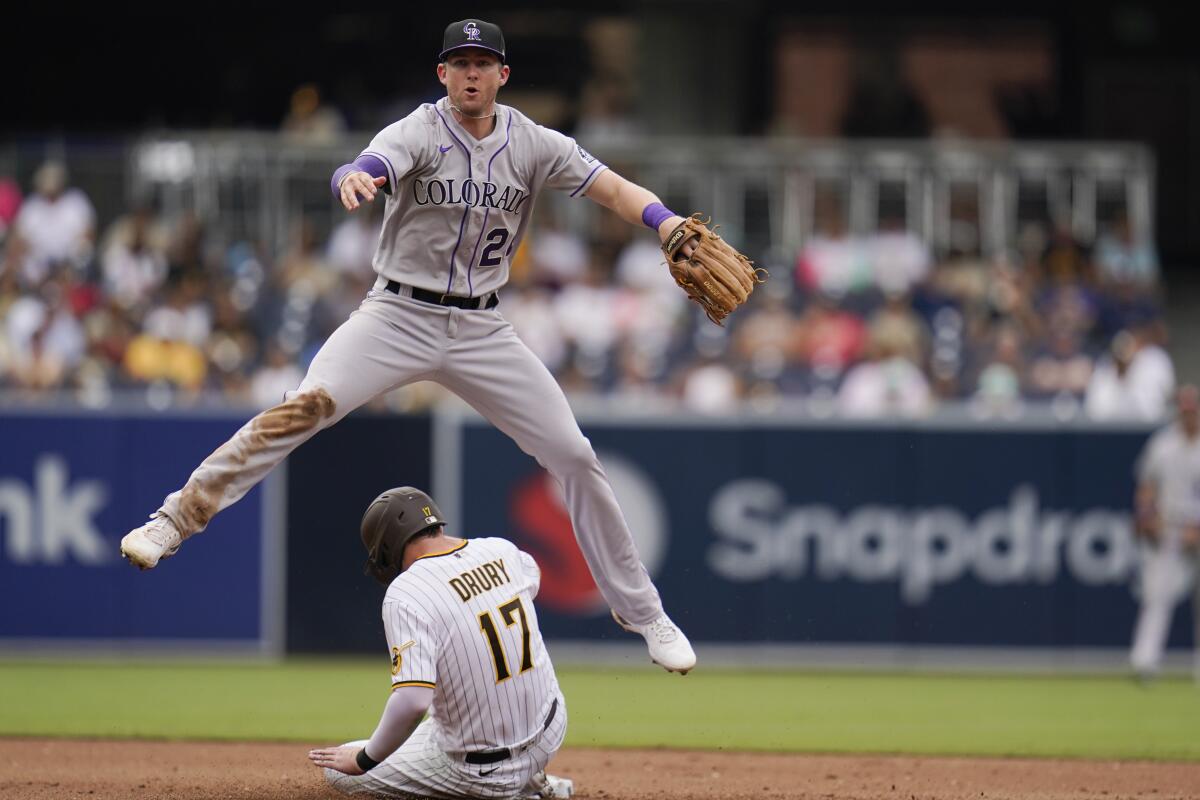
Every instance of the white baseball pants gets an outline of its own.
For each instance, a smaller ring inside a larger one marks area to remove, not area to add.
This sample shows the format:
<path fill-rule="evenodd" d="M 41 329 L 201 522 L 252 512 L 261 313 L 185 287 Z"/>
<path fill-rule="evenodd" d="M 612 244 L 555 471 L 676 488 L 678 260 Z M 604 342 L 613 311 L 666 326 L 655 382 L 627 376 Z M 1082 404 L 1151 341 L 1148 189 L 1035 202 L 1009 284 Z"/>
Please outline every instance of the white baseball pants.
<path fill-rule="evenodd" d="M 438 726 L 431 716 L 423 721 L 401 747 L 372 770 L 361 776 L 350 776 L 328 769 L 324 771 L 329 785 L 345 794 L 400 798 L 519 798 L 533 793 L 530 782 L 547 766 L 564 741 L 567 723 L 565 702 L 560 698 L 555 718 L 536 740 L 520 753 L 502 761 L 486 765 L 466 764 L 463 753 L 447 753 L 438 746 Z M 354 747 L 364 747 L 366 740 L 350 743 Z"/>
<path fill-rule="evenodd" d="M 1162 543 L 1146 545 L 1142 553 L 1141 576 L 1141 604 L 1135 628 L 1130 660 L 1134 671 L 1145 674 L 1154 674 L 1160 669 L 1174 609 L 1192 587 L 1197 655 L 1197 677 L 1200 678 L 1200 585 L 1196 585 L 1198 558 L 1183 551 L 1180 545 L 1180 531 L 1165 531 Z"/>
<path fill-rule="evenodd" d="M 183 488 L 167 497 L 161 509 L 186 536 L 204 529 L 213 515 L 239 499 L 300 444 L 376 396 L 413 381 L 432 380 L 455 392 L 541 464 L 562 486 L 576 538 L 604 600 L 625 619 L 646 624 L 663 613 L 660 597 L 639 557 L 634 542 L 603 469 L 588 439 L 584 437 L 559 385 L 538 358 L 524 344 L 498 310 L 475 310 L 441 307 L 375 289 L 321 347 L 298 390 L 290 393 L 282 404 L 257 415 L 214 452 L 192 474 Z"/>

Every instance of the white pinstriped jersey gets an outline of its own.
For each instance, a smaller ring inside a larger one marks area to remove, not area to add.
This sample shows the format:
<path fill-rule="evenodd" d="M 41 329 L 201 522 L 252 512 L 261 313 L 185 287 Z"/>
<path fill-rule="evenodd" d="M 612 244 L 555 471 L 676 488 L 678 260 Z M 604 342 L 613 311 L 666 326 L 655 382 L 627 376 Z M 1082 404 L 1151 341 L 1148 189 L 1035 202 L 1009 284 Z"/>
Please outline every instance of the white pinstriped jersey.
<path fill-rule="evenodd" d="M 533 602 L 540 583 L 540 573 L 533 558 L 502 538 L 474 538 L 449 551 L 420 558 L 390 584 L 383 603 L 383 619 L 392 665 L 392 686 L 421 685 L 435 688 L 430 713 L 440 728 L 440 748 L 449 753 L 479 751 L 519 745 L 541 733 L 552 701 L 560 695 L 557 680 L 539 630 Z"/>
<path fill-rule="evenodd" d="M 445 97 L 434 104 L 425 104 L 377 134 L 362 155 L 372 155 L 384 162 L 388 177 L 386 209 L 379 243 L 373 262 L 375 270 L 384 277 L 427 290 L 474 297 L 490 293 L 507 283 L 511 258 L 526 231 L 536 196 L 544 187 L 565 191 L 573 197 L 581 197 L 606 167 L 564 134 L 538 125 L 513 108 L 496 103 L 496 124 L 491 134 L 478 141 L 456 121 Z"/>

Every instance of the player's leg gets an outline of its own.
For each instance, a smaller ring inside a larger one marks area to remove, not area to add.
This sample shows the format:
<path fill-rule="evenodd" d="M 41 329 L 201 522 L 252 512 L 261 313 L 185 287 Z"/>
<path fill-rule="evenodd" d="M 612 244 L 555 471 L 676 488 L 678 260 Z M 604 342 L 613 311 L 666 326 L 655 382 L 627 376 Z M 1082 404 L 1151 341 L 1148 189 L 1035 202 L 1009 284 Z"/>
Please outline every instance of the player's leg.
<path fill-rule="evenodd" d="M 436 724 L 432 718 L 426 718 L 397 750 L 373 769 L 363 775 L 351 776 L 327 769 L 323 772 L 332 787 L 345 794 L 398 798 L 461 797 L 510 798 L 515 793 L 498 782 L 482 779 L 473 774 L 469 767 L 442 751 L 437 745 Z M 366 740 L 349 744 L 358 747 L 365 746 Z"/>
<path fill-rule="evenodd" d="M 1192 603 L 1193 629 L 1193 658 L 1192 669 L 1193 679 L 1196 683 L 1200 683 L 1200 552 L 1193 551 L 1190 561 L 1190 572 Z"/>
<path fill-rule="evenodd" d="M 664 613 L 660 597 L 638 555 L 635 544 L 604 471 L 589 441 L 584 437 L 562 391 L 542 362 L 524 345 L 507 322 L 496 312 L 461 312 L 458 337 L 448 347 L 442 371 L 432 377 L 463 398 L 548 470 L 562 486 L 573 528 L 583 554 L 603 596 L 627 628 L 645 636 L 653 659 L 668 669 L 685 672 L 694 666 L 695 656 L 685 636 Z"/>
<path fill-rule="evenodd" d="M 386 797 L 417 800 L 425 800 L 429 795 L 418 794 L 417 790 L 427 788 L 421 784 L 412 784 L 402 778 L 398 779 L 398 773 L 384 766 L 389 762 L 385 761 L 369 772 L 362 775 L 351 776 L 328 768 L 323 769 L 326 780 L 332 788 L 346 795 L 365 795 L 371 797 Z M 415 730 L 409 741 L 419 740 L 423 748 L 428 746 L 428 736 L 423 735 L 419 737 Z M 359 749 L 367 744 L 367 740 L 361 740 L 345 744 Z M 415 752 L 417 748 L 410 748 L 410 753 Z"/>
<path fill-rule="evenodd" d="M 411 782 L 395 769 L 394 762 L 398 760 L 403 751 L 410 760 L 422 759 L 430 741 L 428 730 L 421 731 L 429 723 L 429 719 L 421 724 L 404 745 L 386 760 L 365 774 L 352 776 L 327 768 L 322 771 L 331 787 L 346 795 L 366 795 L 372 797 L 415 798 L 429 797 L 416 792 L 427 788 L 424 784 Z M 361 740 L 345 744 L 359 749 L 367 744 L 367 740 Z"/>
<path fill-rule="evenodd" d="M 122 554 L 142 569 L 154 567 L 159 559 L 173 554 L 184 539 L 204 529 L 218 512 L 237 501 L 300 444 L 383 391 L 417 377 L 436 356 L 436 343 L 431 336 L 423 335 L 419 319 L 399 330 L 394 320 L 395 306 L 374 295 L 329 337 L 314 359 L 301 385 L 278 405 L 255 416 L 198 466 L 181 489 L 169 495 L 149 523 L 131 532 L 121 541 Z"/>
<path fill-rule="evenodd" d="M 524 753 L 518 757 L 522 761 L 521 765 L 531 776 L 518 796 L 519 799 L 550 798 L 568 798 L 573 796 L 575 789 L 573 781 L 566 777 L 548 774 L 546 770 L 551 761 L 561 747 L 564 740 L 567 726 L 567 712 L 565 699 L 560 696 L 558 710 L 550 724 L 539 739 Z"/>
<path fill-rule="evenodd" d="M 1144 550 L 1141 572 L 1141 604 L 1135 628 L 1131 656 L 1131 665 L 1136 674 L 1143 679 L 1154 677 L 1159 670 L 1168 634 L 1173 607 L 1176 601 L 1178 583 L 1176 559 L 1179 555 L 1166 545 L 1151 545 Z"/>

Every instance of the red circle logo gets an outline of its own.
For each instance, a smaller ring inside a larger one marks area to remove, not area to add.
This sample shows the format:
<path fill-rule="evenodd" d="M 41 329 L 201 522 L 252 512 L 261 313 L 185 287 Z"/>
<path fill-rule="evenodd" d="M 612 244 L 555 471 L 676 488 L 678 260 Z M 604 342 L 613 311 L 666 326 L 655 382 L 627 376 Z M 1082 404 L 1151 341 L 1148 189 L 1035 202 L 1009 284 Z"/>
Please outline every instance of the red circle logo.
<path fill-rule="evenodd" d="M 510 495 L 509 515 L 514 542 L 534 557 L 542 571 L 541 585 L 537 598 L 538 603 L 555 612 L 583 616 L 607 613 L 607 607 L 576 541 L 570 517 L 560 487 L 549 474 L 539 469 L 517 481 Z M 624 458 L 608 455 L 602 459 L 614 493 L 633 535 L 641 559 L 651 575 L 655 574 L 664 554 L 667 535 L 664 512 L 660 498 L 648 476 Z"/>

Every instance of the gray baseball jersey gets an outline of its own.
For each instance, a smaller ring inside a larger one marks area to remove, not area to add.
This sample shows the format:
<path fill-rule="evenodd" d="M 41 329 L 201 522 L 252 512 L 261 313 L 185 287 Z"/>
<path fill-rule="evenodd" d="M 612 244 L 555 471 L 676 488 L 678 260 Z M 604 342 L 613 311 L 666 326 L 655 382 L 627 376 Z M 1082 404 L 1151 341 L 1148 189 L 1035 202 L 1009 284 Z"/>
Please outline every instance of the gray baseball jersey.
<path fill-rule="evenodd" d="M 527 230 L 535 197 L 544 187 L 565 191 L 581 197 L 606 167 L 567 136 L 534 123 L 517 110 L 496 103 L 496 123 L 491 134 L 478 141 L 457 122 L 444 97 L 435 104 L 425 104 L 377 134 L 363 154 L 377 157 L 387 166 L 388 190 L 382 233 L 373 268 L 383 277 L 431 291 L 473 297 L 489 293 L 506 284 L 512 255 Z"/>
<path fill-rule="evenodd" d="M 1188 440 L 1179 424 L 1172 424 L 1154 434 L 1146 446 L 1139 463 L 1139 477 L 1156 485 L 1158 492 L 1158 504 L 1165 523 L 1169 526 L 1200 525 L 1200 439 Z"/>
<path fill-rule="evenodd" d="M 390 585 L 383 603 L 383 618 L 392 664 L 392 686 L 431 686 L 435 691 L 430 713 L 440 729 L 441 747 L 452 754 L 523 745 L 541 734 L 551 705 L 560 694 L 555 674 L 542 640 L 533 603 L 540 581 L 540 572 L 532 557 L 500 537 L 469 540 L 453 550 L 420 558 Z"/>

